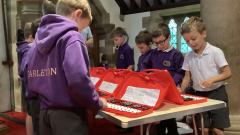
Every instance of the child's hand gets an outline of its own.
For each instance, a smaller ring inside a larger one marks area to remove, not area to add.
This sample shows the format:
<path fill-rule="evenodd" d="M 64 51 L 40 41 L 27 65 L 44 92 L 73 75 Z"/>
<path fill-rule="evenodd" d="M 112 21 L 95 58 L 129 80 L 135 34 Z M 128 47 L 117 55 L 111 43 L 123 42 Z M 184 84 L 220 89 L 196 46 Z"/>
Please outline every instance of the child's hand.
<path fill-rule="evenodd" d="M 200 85 L 202 88 L 208 88 L 212 86 L 213 85 L 213 81 L 211 79 L 203 81 Z"/>
<path fill-rule="evenodd" d="M 183 91 L 180 87 L 177 87 L 177 89 L 180 93 L 184 93 L 184 89 Z"/>
<path fill-rule="evenodd" d="M 99 102 L 102 102 L 103 107 L 101 108 L 106 108 L 107 107 L 107 103 L 106 99 L 102 98 L 98 99 L 101 101 Z"/>

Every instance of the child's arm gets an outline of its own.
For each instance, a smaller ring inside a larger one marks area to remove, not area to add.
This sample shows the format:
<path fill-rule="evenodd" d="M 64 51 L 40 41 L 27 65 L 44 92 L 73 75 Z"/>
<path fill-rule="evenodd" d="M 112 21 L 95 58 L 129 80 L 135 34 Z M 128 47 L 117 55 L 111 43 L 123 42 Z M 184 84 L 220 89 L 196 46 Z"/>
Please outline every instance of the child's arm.
<path fill-rule="evenodd" d="M 127 69 L 130 70 L 134 70 L 134 65 L 129 65 Z"/>
<path fill-rule="evenodd" d="M 183 63 L 184 59 L 184 58 L 181 52 L 179 52 L 175 54 L 173 58 L 174 60 L 174 65 L 175 69 L 174 73 L 173 78 L 176 84 L 176 85 L 180 85 L 184 76 L 184 70 L 182 68 Z"/>
<path fill-rule="evenodd" d="M 95 111 L 97 111 L 103 107 L 104 103 L 100 100 L 98 95 L 93 84 L 90 79 L 89 74 L 88 67 L 89 63 L 88 58 L 87 49 L 85 45 L 78 41 L 75 41 L 66 47 L 63 63 L 63 68 L 69 89 L 68 90 L 69 94 L 74 102 L 82 107 L 85 107 Z"/>
<path fill-rule="evenodd" d="M 88 47 L 92 47 L 94 42 L 93 39 L 93 37 L 89 38 L 86 42 L 86 44 Z"/>
<path fill-rule="evenodd" d="M 128 65 L 127 69 L 132 70 L 134 70 L 134 54 L 133 49 L 128 49 L 128 51 L 127 49 L 125 53 L 126 61 Z"/>
<path fill-rule="evenodd" d="M 182 81 L 181 88 L 181 92 L 184 92 L 185 90 L 189 85 L 191 78 L 191 73 L 189 71 L 185 71 L 185 75 Z"/>
<path fill-rule="evenodd" d="M 154 57 L 153 52 L 152 50 L 144 60 L 143 59 L 142 66 L 142 70 L 147 69 L 151 69 L 153 65 L 152 62 L 153 57 L 152 59 L 153 55 Z"/>
<path fill-rule="evenodd" d="M 201 85 L 202 87 L 207 88 L 211 87 L 214 83 L 225 80 L 231 77 L 231 73 L 232 75 L 230 67 L 227 65 L 225 66 L 220 68 L 220 74 L 211 78 L 209 78 L 209 79 L 202 82 Z"/>

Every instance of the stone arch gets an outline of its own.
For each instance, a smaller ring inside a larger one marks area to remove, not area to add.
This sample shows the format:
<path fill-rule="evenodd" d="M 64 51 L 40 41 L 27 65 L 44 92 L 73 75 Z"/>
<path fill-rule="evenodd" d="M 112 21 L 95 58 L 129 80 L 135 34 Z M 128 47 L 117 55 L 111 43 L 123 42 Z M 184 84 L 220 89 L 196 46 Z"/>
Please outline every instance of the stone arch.
<path fill-rule="evenodd" d="M 113 29 L 115 26 L 115 25 L 110 23 L 110 15 L 104 8 L 102 4 L 99 0 L 89 0 L 90 5 L 92 10 L 93 17 L 93 21 L 91 25 L 91 29 L 93 33 L 94 41 L 94 46 L 89 48 L 89 52 L 90 60 L 94 62 L 93 66 L 95 66 L 99 65 L 100 61 L 100 55 L 101 53 L 105 53 L 107 55 L 108 59 L 110 62 L 111 64 L 114 60 L 114 58 L 112 52 L 112 45 L 108 45 L 111 44 L 113 44 L 112 43 L 109 38 L 109 34 Z M 100 47 L 100 40 L 105 40 L 104 44 L 106 44 L 106 46 L 102 47 Z"/>

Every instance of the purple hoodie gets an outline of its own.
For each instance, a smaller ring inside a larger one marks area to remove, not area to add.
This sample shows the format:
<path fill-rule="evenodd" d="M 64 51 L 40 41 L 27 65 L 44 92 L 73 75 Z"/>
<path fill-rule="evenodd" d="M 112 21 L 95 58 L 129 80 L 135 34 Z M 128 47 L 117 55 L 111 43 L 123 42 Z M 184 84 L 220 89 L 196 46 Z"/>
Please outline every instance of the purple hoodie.
<path fill-rule="evenodd" d="M 60 109 L 83 108 L 88 108 L 92 110 L 97 111 L 102 108 L 102 104 L 99 100 L 99 97 L 92 82 L 91 81 L 89 75 L 89 60 L 86 46 L 83 38 L 78 31 L 77 24 L 71 20 L 65 17 L 57 15 L 47 15 L 42 18 L 41 23 L 38 30 L 36 34 L 35 41 L 33 47 L 29 50 L 28 57 L 27 73 L 28 77 L 28 86 L 29 90 L 38 94 L 41 102 L 41 109 L 60 108 Z"/>
<path fill-rule="evenodd" d="M 120 46 L 117 52 L 116 67 L 119 69 L 126 69 L 129 67 L 127 66 L 134 65 L 134 52 L 132 48 L 131 49 L 129 45 L 128 44 L 128 43 L 123 44 L 125 45 Z"/>
<path fill-rule="evenodd" d="M 172 50 L 165 52 L 167 51 L 163 51 L 156 49 L 154 49 L 149 56 L 143 63 L 143 68 L 146 69 L 151 69 L 151 68 L 155 69 L 168 70 L 172 76 L 174 81 L 176 85 L 180 85 L 184 76 L 184 72 L 181 68 L 184 60 L 184 58 L 181 52 L 174 48 L 170 49 Z"/>
<path fill-rule="evenodd" d="M 22 89 L 23 87 L 22 91 L 25 95 L 26 98 L 34 98 L 38 97 L 33 93 L 32 94 L 28 92 L 28 90 L 26 86 L 27 82 L 26 77 L 26 75 L 22 69 L 24 69 L 23 66 L 25 67 L 26 63 L 26 58 L 28 51 L 31 47 L 30 43 L 31 44 L 33 44 L 25 41 L 22 41 L 17 43 L 17 48 L 16 52 L 17 50 L 18 60 L 18 71 L 20 78 L 21 76 L 22 84 Z"/>
<path fill-rule="evenodd" d="M 21 70 L 20 69 L 23 58 L 25 54 L 26 54 L 30 47 L 28 42 L 24 41 L 20 41 L 22 42 L 17 42 L 17 50 L 16 48 L 18 59 L 18 72 L 20 77 L 23 78 L 23 74 L 21 74 Z"/>

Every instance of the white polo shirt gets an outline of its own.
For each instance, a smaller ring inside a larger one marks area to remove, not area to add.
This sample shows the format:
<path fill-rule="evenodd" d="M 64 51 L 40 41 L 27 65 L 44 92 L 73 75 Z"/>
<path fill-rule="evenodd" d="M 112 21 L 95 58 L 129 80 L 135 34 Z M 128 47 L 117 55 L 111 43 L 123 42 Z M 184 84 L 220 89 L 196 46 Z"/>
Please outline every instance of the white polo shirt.
<path fill-rule="evenodd" d="M 193 88 L 198 91 L 210 91 L 215 89 L 219 87 L 224 84 L 224 81 L 218 82 L 213 84 L 213 86 L 209 88 L 202 88 L 200 84 L 204 81 L 212 77 L 216 76 L 220 74 L 220 68 L 224 66 L 228 65 L 228 64 L 225 58 L 224 54 L 221 49 L 211 45 L 208 42 L 204 50 L 201 55 L 198 54 L 193 51 L 192 51 L 187 54 L 186 54 L 182 68 L 183 70 L 190 71 L 191 75 L 191 78 L 193 82 Z"/>

